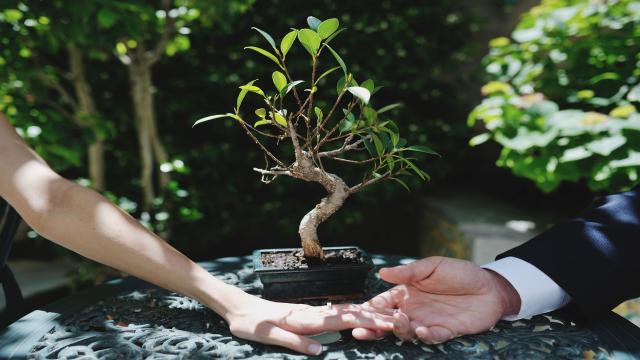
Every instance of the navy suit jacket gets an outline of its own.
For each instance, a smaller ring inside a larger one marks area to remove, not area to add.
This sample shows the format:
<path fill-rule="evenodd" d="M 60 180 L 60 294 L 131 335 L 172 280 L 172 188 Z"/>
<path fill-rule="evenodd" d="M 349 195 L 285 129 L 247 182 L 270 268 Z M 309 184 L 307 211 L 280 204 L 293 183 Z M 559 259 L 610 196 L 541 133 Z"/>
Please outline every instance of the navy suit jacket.
<path fill-rule="evenodd" d="M 610 310 L 623 301 L 640 296 L 640 184 L 630 191 L 604 197 L 579 217 L 558 225 L 527 242 L 498 256 L 498 258 L 512 256 L 527 261 L 545 273 L 570 295 L 573 303 L 589 316 Z"/>

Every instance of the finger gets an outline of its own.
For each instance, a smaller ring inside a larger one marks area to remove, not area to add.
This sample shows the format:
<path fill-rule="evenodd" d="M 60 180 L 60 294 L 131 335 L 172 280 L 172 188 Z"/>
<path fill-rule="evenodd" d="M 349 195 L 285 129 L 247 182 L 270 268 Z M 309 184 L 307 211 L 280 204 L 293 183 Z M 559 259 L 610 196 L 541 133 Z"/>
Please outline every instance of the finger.
<path fill-rule="evenodd" d="M 377 340 L 383 338 L 387 333 L 387 332 L 379 330 L 373 330 L 362 328 L 356 328 L 352 330 L 352 335 L 355 339 L 360 340 Z"/>
<path fill-rule="evenodd" d="M 427 327 L 422 324 L 414 321 L 410 324 L 414 332 L 419 339 L 425 343 L 430 344 L 438 344 L 449 340 L 455 337 L 452 331 L 445 327 L 436 325 Z"/>
<path fill-rule="evenodd" d="M 317 355 L 321 354 L 323 349 L 321 344 L 306 337 L 298 335 L 278 327 L 272 324 L 266 324 L 261 330 L 260 326 L 256 331 L 259 338 L 257 340 L 261 342 L 280 346 L 302 353 L 309 355 Z"/>
<path fill-rule="evenodd" d="M 429 277 L 442 261 L 443 257 L 429 257 L 424 259 L 415 261 L 411 263 L 390 268 L 382 268 L 379 272 L 381 278 L 388 282 L 396 284 L 406 284 L 419 281 Z"/>
<path fill-rule="evenodd" d="M 397 286 L 387 291 L 377 295 L 365 303 L 366 306 L 369 306 L 377 310 L 390 309 L 396 309 L 404 297 L 405 292 L 403 287 L 399 287 Z M 393 314 L 393 311 L 390 313 Z"/>
<path fill-rule="evenodd" d="M 324 325 L 328 327 L 326 330 L 340 330 L 357 327 L 375 330 L 392 331 L 394 320 L 392 316 L 382 314 L 376 312 L 368 311 L 361 307 L 356 305 L 335 305 L 332 311 L 335 315 L 326 316 Z"/>
<path fill-rule="evenodd" d="M 394 326 L 393 331 L 396 336 L 402 339 L 412 341 L 415 337 L 410 325 L 410 321 L 406 314 L 402 313 L 403 312 L 399 312 L 394 315 Z"/>

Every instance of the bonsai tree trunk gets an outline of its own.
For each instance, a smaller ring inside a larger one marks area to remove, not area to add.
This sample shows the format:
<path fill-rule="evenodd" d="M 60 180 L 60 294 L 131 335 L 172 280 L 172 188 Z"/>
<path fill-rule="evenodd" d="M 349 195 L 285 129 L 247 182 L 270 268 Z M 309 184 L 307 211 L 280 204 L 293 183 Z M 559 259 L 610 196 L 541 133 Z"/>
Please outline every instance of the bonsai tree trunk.
<path fill-rule="evenodd" d="M 317 232 L 318 226 L 340 209 L 350 194 L 349 186 L 341 178 L 334 174 L 328 173 L 314 165 L 309 155 L 304 152 L 294 166 L 293 171 L 294 176 L 304 180 L 316 182 L 322 185 L 329 194 L 325 198 L 303 217 L 299 226 L 299 233 L 305 258 L 311 262 L 324 259 L 324 253 L 320 244 Z"/>

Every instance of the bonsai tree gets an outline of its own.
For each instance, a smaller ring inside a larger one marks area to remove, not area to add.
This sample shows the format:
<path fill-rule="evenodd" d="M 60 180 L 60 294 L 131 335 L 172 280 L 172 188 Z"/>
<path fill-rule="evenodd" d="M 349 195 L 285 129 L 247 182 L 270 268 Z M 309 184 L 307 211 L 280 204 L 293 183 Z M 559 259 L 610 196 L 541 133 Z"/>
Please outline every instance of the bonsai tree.
<path fill-rule="evenodd" d="M 235 120 L 262 151 L 266 161 L 265 168 L 254 168 L 262 177 L 262 182 L 269 183 L 280 175 L 320 184 L 328 193 L 300 222 L 299 233 L 305 258 L 310 262 L 323 259 L 324 255 L 317 233 L 318 226 L 340 209 L 348 197 L 384 180 L 390 179 L 397 182 L 408 190 L 407 184 L 400 179 L 400 175 L 414 174 L 424 181 L 430 177 L 414 163 L 415 158 L 406 154 L 415 153 L 437 154 L 427 146 L 407 146 L 406 140 L 400 137 L 399 130 L 395 122 L 384 118 L 384 114 L 401 105 L 391 104 L 375 110 L 370 99 L 379 89 L 371 79 L 358 83 L 339 54 L 330 46 L 330 42 L 346 29 L 339 29 L 339 21 L 335 18 L 322 21 L 313 17 L 307 17 L 309 28 L 294 29 L 285 35 L 278 46 L 272 37 L 267 32 L 254 27 L 268 42 L 270 49 L 251 46 L 245 48 L 261 55 L 272 62 L 278 69 L 272 73 L 273 89 L 269 90 L 259 87 L 256 79 L 242 86 L 233 112 L 209 116 L 196 121 L 195 125 L 215 119 L 228 118 Z M 310 54 L 310 80 L 306 82 L 292 76 L 287 66 L 287 55 L 296 41 Z M 338 175 L 324 169 L 329 161 L 368 168 L 358 183 L 350 185 Z M 337 82 L 336 94 L 324 109 L 315 105 L 325 93 L 318 88 L 327 83 L 327 78 L 338 70 L 342 72 Z M 255 120 L 240 110 L 243 101 L 248 93 L 257 94 L 265 105 L 254 110 Z M 320 72 L 320 62 L 327 56 L 336 66 Z M 289 161 L 277 154 L 284 149 L 289 149 Z M 284 141 L 291 141 L 292 147 L 283 148 Z M 272 140 L 272 144 L 264 144 L 264 139 Z"/>

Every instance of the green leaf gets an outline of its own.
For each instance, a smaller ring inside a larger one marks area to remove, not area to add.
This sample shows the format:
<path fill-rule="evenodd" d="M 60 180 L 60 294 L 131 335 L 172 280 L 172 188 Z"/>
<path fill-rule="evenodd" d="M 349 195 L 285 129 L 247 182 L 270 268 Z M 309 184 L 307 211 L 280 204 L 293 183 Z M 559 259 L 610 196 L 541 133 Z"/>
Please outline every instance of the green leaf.
<path fill-rule="evenodd" d="M 305 82 L 301 80 L 297 80 L 290 83 L 285 87 L 283 92 L 282 95 L 283 96 L 289 93 L 293 88 L 299 84 Z"/>
<path fill-rule="evenodd" d="M 584 159 L 590 157 L 593 153 L 582 146 L 572 148 L 565 150 L 562 156 L 559 160 L 560 164 L 561 163 L 576 161 Z"/>
<path fill-rule="evenodd" d="M 345 119 L 340 125 L 340 132 L 343 133 L 349 131 L 353 128 L 356 123 L 356 121 L 355 116 L 352 114 L 354 113 L 350 113 L 346 115 Z"/>
<path fill-rule="evenodd" d="M 244 85 L 239 87 L 240 89 L 255 93 L 260 95 L 264 97 L 266 97 L 266 96 L 263 91 L 263 90 L 256 86 L 250 85 Z"/>
<path fill-rule="evenodd" d="M 284 36 L 281 42 L 280 47 L 280 51 L 281 49 L 283 59 L 284 59 L 289 51 L 295 40 L 297 36 L 297 32 L 298 31 L 294 30 Z"/>
<path fill-rule="evenodd" d="M 115 13 L 109 9 L 104 8 L 99 11 L 97 17 L 99 27 L 102 28 L 107 29 L 112 27 L 116 22 L 118 18 L 117 14 Z"/>
<path fill-rule="evenodd" d="M 14 23 L 19 21 L 23 18 L 23 14 L 20 10 L 16 9 L 7 9 L 3 11 L 6 21 L 10 23 Z"/>
<path fill-rule="evenodd" d="M 272 79 L 274 84 L 276 88 L 279 93 L 287 86 L 287 79 L 285 75 L 279 71 L 274 71 L 272 74 Z"/>
<path fill-rule="evenodd" d="M 637 151 L 630 150 L 628 153 L 628 157 L 620 160 L 615 160 L 610 162 L 610 166 L 614 168 L 631 167 L 635 167 L 640 166 L 640 152 L 635 152 Z"/>
<path fill-rule="evenodd" d="M 323 114 L 322 110 L 318 107 L 314 107 L 314 112 L 317 118 L 318 123 L 322 122 L 323 118 Z"/>
<path fill-rule="evenodd" d="M 401 185 L 403 187 L 409 192 L 410 192 L 410 189 L 405 182 L 397 178 L 393 177 L 389 178 L 395 181 Z"/>
<path fill-rule="evenodd" d="M 483 133 L 475 136 L 469 140 L 469 145 L 473 147 L 473 146 L 477 146 L 486 142 L 487 141 L 491 138 L 491 133 L 487 132 L 488 133 Z"/>
<path fill-rule="evenodd" d="M 237 98 L 236 107 L 236 112 L 237 114 L 240 110 L 240 107 L 245 97 L 248 92 L 248 90 L 242 89 L 241 90 Z M 255 79 L 244 85 L 247 86 L 252 86 L 254 82 L 258 80 L 256 79 Z"/>
<path fill-rule="evenodd" d="M 363 87 L 353 86 L 346 89 L 356 97 L 361 100 L 364 104 L 368 104 L 369 101 L 371 96 L 370 91 Z"/>
<path fill-rule="evenodd" d="M 336 51 L 328 45 L 325 46 L 330 50 L 330 51 L 337 62 L 342 69 L 346 77 L 347 73 L 347 69 L 346 65 L 342 59 Z"/>
<path fill-rule="evenodd" d="M 338 29 L 339 25 L 339 20 L 336 18 L 332 18 L 323 21 L 318 25 L 317 30 L 318 33 L 322 39 L 326 39 L 331 35 Z"/>
<path fill-rule="evenodd" d="M 316 83 L 317 83 L 322 79 L 336 70 L 340 68 L 340 66 L 336 66 L 328 70 L 323 73 L 317 78 Z"/>
<path fill-rule="evenodd" d="M 378 135 L 372 132 L 368 135 L 370 135 L 375 147 L 377 155 L 380 157 L 384 154 L 384 147 L 383 143 L 378 136 Z"/>
<path fill-rule="evenodd" d="M 314 31 L 309 29 L 303 29 L 297 32 L 298 39 L 303 46 L 312 56 L 316 55 L 318 51 L 320 46 L 321 40 L 320 36 Z"/>
<path fill-rule="evenodd" d="M 265 108 L 259 108 L 255 110 L 255 113 L 258 117 L 263 118 L 266 116 L 266 112 L 267 113 Z"/>
<path fill-rule="evenodd" d="M 255 30 L 261 34 L 269 43 L 274 50 L 277 50 L 274 39 L 266 32 L 256 27 L 252 27 L 253 30 Z"/>
<path fill-rule="evenodd" d="M 279 113 L 277 112 L 273 112 L 273 116 L 276 122 L 281 125 L 285 127 L 287 126 L 287 122 L 286 118 Z"/>
<path fill-rule="evenodd" d="M 415 145 L 405 148 L 405 150 L 411 151 L 424 153 L 433 155 L 440 156 L 440 154 L 439 154 L 432 149 L 426 146 L 420 145 Z"/>
<path fill-rule="evenodd" d="M 604 156 L 608 156 L 614 151 L 627 143 L 626 137 L 622 135 L 612 135 L 612 136 L 595 140 L 587 144 L 586 143 L 586 148 L 594 153 Z"/>
<path fill-rule="evenodd" d="M 395 161 L 392 155 L 387 155 L 385 159 L 386 159 L 386 163 L 389 170 L 389 171 L 393 171 L 395 167 Z"/>
<path fill-rule="evenodd" d="M 252 50 L 268 58 L 274 62 L 279 66 L 282 67 L 277 57 L 268 51 L 261 48 L 252 46 L 248 46 L 243 49 L 247 49 Z"/>
<path fill-rule="evenodd" d="M 373 80 L 369 79 L 368 79 L 361 83 L 361 86 L 368 90 L 371 94 L 374 91 L 375 87 Z"/>
<path fill-rule="evenodd" d="M 308 16 L 307 18 L 307 22 L 309 26 L 309 28 L 315 31 L 319 30 L 318 29 L 318 27 L 322 22 L 321 20 L 312 16 Z"/>
<path fill-rule="evenodd" d="M 428 179 L 428 175 L 420 169 L 408 159 L 406 158 L 401 158 L 401 160 L 409 166 L 422 180 L 426 180 Z"/>
<path fill-rule="evenodd" d="M 256 122 L 253 127 L 255 128 L 256 127 L 269 124 L 273 123 L 270 121 L 272 120 L 263 119 Z"/>
<path fill-rule="evenodd" d="M 390 111 L 396 108 L 402 107 L 404 105 L 401 103 L 395 103 L 383 107 L 378 110 L 378 114 L 382 114 L 382 113 Z"/>
<path fill-rule="evenodd" d="M 208 116 L 200 119 L 195 122 L 192 126 L 193 128 L 197 125 L 211 120 L 223 118 L 231 118 L 235 119 L 239 121 L 243 120 L 238 116 L 234 114 L 228 113 L 224 114 L 220 114 Z"/>

